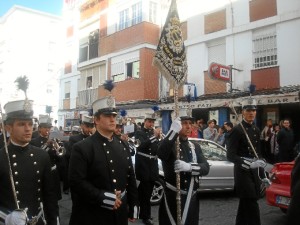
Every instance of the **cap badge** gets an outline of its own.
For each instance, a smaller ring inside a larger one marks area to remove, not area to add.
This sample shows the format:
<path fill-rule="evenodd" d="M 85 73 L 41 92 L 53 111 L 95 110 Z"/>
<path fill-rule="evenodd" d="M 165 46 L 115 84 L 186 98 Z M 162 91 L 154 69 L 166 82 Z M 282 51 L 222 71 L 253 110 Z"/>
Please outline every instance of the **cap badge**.
<path fill-rule="evenodd" d="M 109 96 L 107 99 L 107 105 L 109 108 L 113 108 L 114 104 L 114 100 L 112 96 Z"/>
<path fill-rule="evenodd" d="M 29 113 L 30 112 L 31 112 L 32 107 L 30 102 L 26 99 L 24 102 L 24 106 L 23 107 L 25 112 Z"/>

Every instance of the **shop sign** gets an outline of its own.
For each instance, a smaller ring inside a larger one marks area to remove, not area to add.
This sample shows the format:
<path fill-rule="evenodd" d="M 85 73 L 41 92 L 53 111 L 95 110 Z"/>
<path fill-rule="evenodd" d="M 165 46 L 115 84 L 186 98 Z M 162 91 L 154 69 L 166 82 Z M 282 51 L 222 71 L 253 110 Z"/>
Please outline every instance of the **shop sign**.
<path fill-rule="evenodd" d="M 214 79 L 218 79 L 226 81 L 230 81 L 230 67 L 228 66 L 222 65 L 214 62 L 210 64 L 208 71 L 209 76 Z"/>
<path fill-rule="evenodd" d="M 257 102 L 258 105 L 262 105 L 279 104 L 294 103 L 299 102 L 299 96 L 297 96 L 293 95 L 295 96 L 273 96 L 269 97 L 269 96 L 260 97 L 256 98 Z"/>

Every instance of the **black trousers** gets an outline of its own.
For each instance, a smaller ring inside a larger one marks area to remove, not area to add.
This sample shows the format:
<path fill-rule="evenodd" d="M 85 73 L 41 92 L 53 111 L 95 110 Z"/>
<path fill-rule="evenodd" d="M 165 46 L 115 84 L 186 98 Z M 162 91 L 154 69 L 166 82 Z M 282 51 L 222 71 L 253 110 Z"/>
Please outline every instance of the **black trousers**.
<path fill-rule="evenodd" d="M 140 181 L 140 183 L 138 187 L 138 194 L 140 206 L 140 212 L 139 217 L 140 219 L 144 219 L 146 220 L 151 218 L 151 206 L 150 201 L 153 189 L 155 182 L 153 181 Z"/>
<path fill-rule="evenodd" d="M 236 218 L 236 225 L 261 225 L 260 219 L 260 215 L 259 206 L 256 198 L 240 198 L 237 215 Z"/>

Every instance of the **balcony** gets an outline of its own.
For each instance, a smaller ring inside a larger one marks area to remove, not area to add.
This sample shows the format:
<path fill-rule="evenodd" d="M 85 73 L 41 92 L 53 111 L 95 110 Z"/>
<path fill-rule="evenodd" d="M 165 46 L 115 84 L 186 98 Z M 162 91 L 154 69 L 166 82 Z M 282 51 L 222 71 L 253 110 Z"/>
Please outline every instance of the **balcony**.
<path fill-rule="evenodd" d="M 78 97 L 77 106 L 80 108 L 91 108 L 92 103 L 96 100 L 98 99 L 98 88 L 94 88 L 96 89 L 89 89 L 81 91 L 78 92 Z"/>

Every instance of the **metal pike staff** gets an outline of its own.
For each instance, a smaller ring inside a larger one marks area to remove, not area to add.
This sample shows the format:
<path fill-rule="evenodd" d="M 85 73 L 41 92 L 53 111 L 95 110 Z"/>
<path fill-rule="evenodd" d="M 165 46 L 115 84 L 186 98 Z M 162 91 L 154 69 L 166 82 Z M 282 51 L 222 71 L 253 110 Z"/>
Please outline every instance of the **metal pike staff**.
<path fill-rule="evenodd" d="M 186 53 L 181 29 L 181 25 L 178 14 L 176 0 L 172 0 L 168 14 L 161 35 L 157 48 L 153 61 L 153 64 L 158 68 L 161 73 L 170 83 L 174 85 L 174 95 L 175 113 L 175 117 L 178 117 L 179 113 L 178 98 L 178 90 L 180 86 L 184 84 L 187 74 L 187 70 Z M 181 208 L 180 185 L 180 176 L 179 172 L 176 173 L 177 203 L 177 225 L 181 225 Z M 177 160 L 180 156 L 179 147 L 179 139 L 177 139 L 176 144 Z"/>

